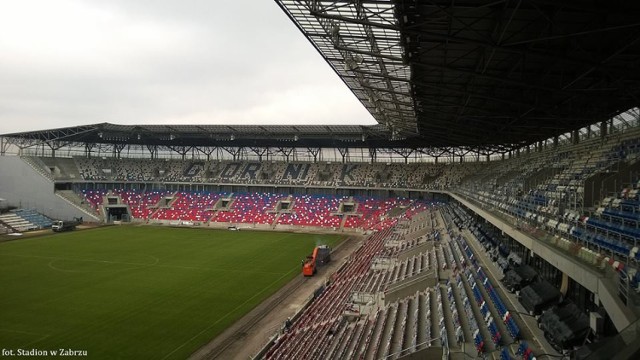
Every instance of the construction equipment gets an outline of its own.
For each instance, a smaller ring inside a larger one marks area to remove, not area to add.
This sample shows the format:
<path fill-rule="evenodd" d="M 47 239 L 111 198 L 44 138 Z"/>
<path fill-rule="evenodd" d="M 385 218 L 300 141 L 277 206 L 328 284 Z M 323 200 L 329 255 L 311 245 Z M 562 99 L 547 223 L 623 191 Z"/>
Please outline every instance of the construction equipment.
<path fill-rule="evenodd" d="M 317 270 L 317 266 L 321 266 L 327 264 L 330 260 L 330 256 L 331 250 L 328 246 L 324 245 L 319 246 L 315 247 L 311 255 L 307 256 L 307 257 L 303 264 L 302 268 L 302 272 L 304 276 L 312 276 L 316 274 Z"/>
<path fill-rule="evenodd" d="M 75 230 L 76 226 L 82 223 L 83 221 L 82 217 L 78 218 L 74 218 L 73 220 L 59 220 L 54 222 L 51 227 L 54 232 L 61 232 Z"/>

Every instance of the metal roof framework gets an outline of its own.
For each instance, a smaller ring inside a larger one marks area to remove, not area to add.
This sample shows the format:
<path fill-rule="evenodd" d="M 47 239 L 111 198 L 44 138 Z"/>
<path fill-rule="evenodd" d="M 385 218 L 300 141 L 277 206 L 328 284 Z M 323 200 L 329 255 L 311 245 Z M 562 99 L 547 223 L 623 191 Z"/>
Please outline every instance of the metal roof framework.
<path fill-rule="evenodd" d="M 399 29 L 396 25 L 394 4 L 389 1 L 316 1 L 276 0 L 278 4 L 309 40 L 377 121 L 389 129 L 394 140 L 417 135 L 416 115 L 411 94 L 409 65 L 404 61 L 404 50 L 401 42 Z"/>
<path fill-rule="evenodd" d="M 521 147 L 607 120 L 640 104 L 640 3 L 627 1 L 473 0 L 275 0 L 380 124 L 394 127 L 395 137 L 418 137 L 431 146 L 468 146 L 499 152 L 504 147 Z"/>
<path fill-rule="evenodd" d="M 98 143 L 148 145 L 187 146 L 285 146 L 309 146 L 334 147 L 342 143 L 361 142 L 361 148 L 372 142 L 388 142 L 388 132 L 380 125 L 369 126 L 347 125 L 215 125 L 123 125 L 107 123 L 7 134 L 1 136 L 18 146 L 33 146 L 43 143 L 49 145 L 57 143 Z"/>
<path fill-rule="evenodd" d="M 322 148 L 338 149 L 344 157 L 352 149 L 367 149 L 374 159 L 377 152 L 390 152 L 406 158 L 415 155 L 427 155 L 435 157 L 458 157 L 474 154 L 478 156 L 493 154 L 474 147 L 440 147 L 426 146 L 418 137 L 392 140 L 389 131 L 382 125 L 367 126 L 337 125 L 304 125 L 282 126 L 240 125 L 122 125 L 107 123 L 87 125 L 0 135 L 0 155 L 5 153 L 9 146 L 25 149 L 40 147 L 49 149 L 54 153 L 60 149 L 81 148 L 89 152 L 99 148 L 101 153 L 112 153 L 116 155 L 127 147 L 136 146 L 148 149 L 152 155 L 160 151 L 169 151 L 184 155 L 193 150 L 209 155 L 217 149 L 221 149 L 233 155 L 247 150 L 260 155 L 270 152 L 291 153 L 293 148 L 307 149 L 311 153 L 317 153 Z M 505 147 L 502 152 L 508 152 L 511 148 Z"/>

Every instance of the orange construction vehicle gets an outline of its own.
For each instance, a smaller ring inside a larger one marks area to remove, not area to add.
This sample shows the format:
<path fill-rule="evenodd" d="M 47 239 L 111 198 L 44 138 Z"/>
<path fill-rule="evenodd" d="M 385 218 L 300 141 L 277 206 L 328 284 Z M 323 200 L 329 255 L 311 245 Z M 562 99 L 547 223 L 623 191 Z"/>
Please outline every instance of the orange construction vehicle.
<path fill-rule="evenodd" d="M 330 260 L 330 254 L 331 250 L 327 245 L 323 245 L 315 247 L 311 255 L 307 256 L 307 257 L 303 264 L 302 268 L 302 272 L 304 276 L 312 276 L 316 274 L 317 270 L 317 266 L 327 264 Z"/>

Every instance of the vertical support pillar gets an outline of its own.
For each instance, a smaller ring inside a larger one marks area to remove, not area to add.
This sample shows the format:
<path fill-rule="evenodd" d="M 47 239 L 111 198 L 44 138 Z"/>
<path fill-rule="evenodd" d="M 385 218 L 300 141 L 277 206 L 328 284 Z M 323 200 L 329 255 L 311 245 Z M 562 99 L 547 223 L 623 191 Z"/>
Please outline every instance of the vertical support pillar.
<path fill-rule="evenodd" d="M 349 150 L 348 148 L 344 148 L 338 147 L 337 149 L 340 154 L 342 159 L 342 163 L 345 163 L 346 161 L 347 155 L 348 157 Z"/>
<path fill-rule="evenodd" d="M 318 160 L 318 156 L 321 150 L 321 148 L 307 148 L 308 152 L 312 154 L 314 161 L 314 163 L 317 163 Z"/>
<path fill-rule="evenodd" d="M 609 119 L 611 120 L 608 120 L 609 124 L 609 132 L 611 135 L 614 131 L 614 123 L 613 119 Z"/>
<path fill-rule="evenodd" d="M 369 155 L 371 162 L 371 163 L 375 163 L 377 160 L 377 149 L 375 148 L 369 148 L 368 151 L 369 151 Z"/>

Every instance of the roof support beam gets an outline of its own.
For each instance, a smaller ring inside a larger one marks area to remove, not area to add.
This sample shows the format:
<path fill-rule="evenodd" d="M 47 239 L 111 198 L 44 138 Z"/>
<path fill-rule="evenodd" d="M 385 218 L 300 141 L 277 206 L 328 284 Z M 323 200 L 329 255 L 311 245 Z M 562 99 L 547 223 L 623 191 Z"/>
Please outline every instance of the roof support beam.
<path fill-rule="evenodd" d="M 405 61 L 402 58 L 398 57 L 375 52 L 362 50 L 338 45 L 334 45 L 335 49 L 349 52 L 359 54 L 366 55 L 370 56 L 374 58 L 380 58 L 387 59 L 395 61 L 401 62 Z"/>
<path fill-rule="evenodd" d="M 311 10 L 310 13 L 313 16 L 319 18 L 335 20 L 343 22 L 364 25 L 384 29 L 399 31 L 398 26 L 373 22 L 367 20 L 345 17 L 345 16 L 329 14 L 321 12 L 315 10 Z"/>

